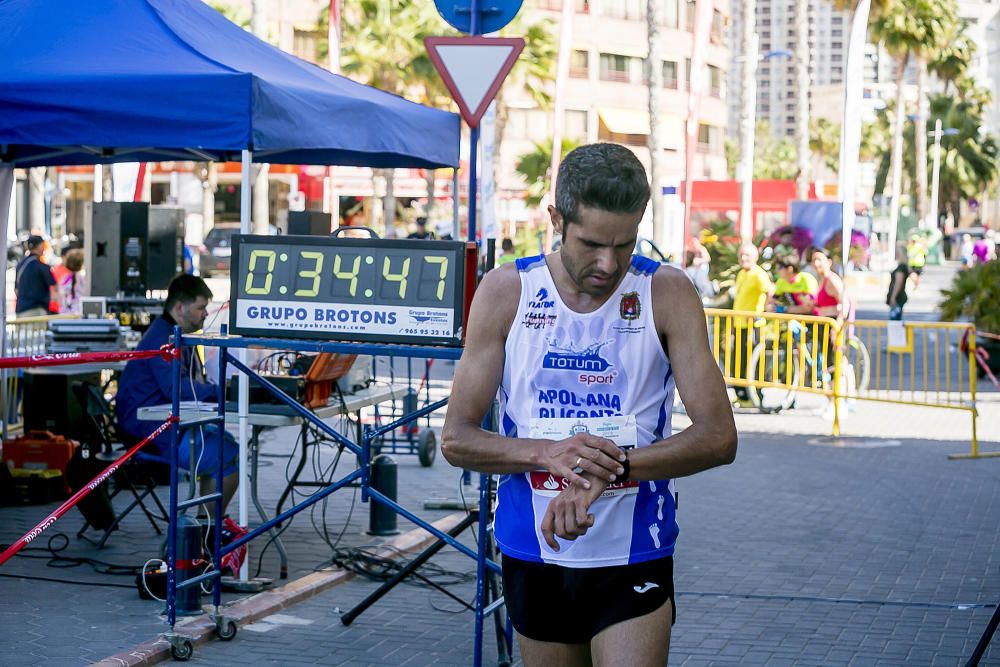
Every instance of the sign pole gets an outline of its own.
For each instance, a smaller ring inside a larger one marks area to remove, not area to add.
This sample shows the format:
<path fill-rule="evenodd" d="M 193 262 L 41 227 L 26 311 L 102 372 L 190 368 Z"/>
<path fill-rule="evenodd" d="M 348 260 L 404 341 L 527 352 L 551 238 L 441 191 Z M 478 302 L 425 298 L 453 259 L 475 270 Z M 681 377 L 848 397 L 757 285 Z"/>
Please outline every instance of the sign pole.
<path fill-rule="evenodd" d="M 470 166 L 469 179 L 468 212 L 468 241 L 473 242 L 477 242 L 477 226 L 476 222 L 477 202 L 477 160 L 479 136 L 479 126 L 470 127 L 470 153 L 469 162 Z"/>
<path fill-rule="evenodd" d="M 470 166 L 468 212 L 468 241 L 477 243 L 476 215 L 477 209 L 477 169 L 479 134 L 478 123 L 470 129 Z M 480 34 L 480 0 L 470 0 L 470 25 L 469 34 L 475 36 Z"/>

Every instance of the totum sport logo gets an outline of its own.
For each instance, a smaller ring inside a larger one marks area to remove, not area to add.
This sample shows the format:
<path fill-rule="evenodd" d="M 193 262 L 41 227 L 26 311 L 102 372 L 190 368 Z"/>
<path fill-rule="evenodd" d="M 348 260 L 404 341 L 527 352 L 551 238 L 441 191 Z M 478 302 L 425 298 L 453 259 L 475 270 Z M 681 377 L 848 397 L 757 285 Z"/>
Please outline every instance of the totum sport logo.
<path fill-rule="evenodd" d="M 606 345 L 615 342 L 613 340 L 593 344 L 581 351 L 572 347 L 562 348 L 550 342 L 549 349 L 543 357 L 543 368 L 554 370 L 564 370 L 583 373 L 606 373 L 613 365 L 600 355 L 600 349 Z"/>

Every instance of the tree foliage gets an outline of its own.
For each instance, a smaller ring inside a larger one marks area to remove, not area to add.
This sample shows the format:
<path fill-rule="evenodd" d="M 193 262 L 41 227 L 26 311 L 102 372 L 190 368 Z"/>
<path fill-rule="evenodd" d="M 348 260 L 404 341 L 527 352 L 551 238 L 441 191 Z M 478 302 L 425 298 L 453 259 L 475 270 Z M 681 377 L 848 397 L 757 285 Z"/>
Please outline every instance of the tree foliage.
<path fill-rule="evenodd" d="M 820 117 L 810 120 L 810 150 L 821 157 L 825 166 L 832 171 L 837 172 L 839 168 L 839 159 L 841 128 L 839 124 L 824 118 Z"/>
<path fill-rule="evenodd" d="M 762 121 L 757 124 L 755 136 L 753 179 L 770 180 L 789 180 L 794 179 L 798 171 L 796 146 L 794 140 L 789 137 L 773 137 L 767 121 Z"/>
<path fill-rule="evenodd" d="M 521 155 L 518 160 L 515 169 L 522 177 L 526 183 L 527 194 L 526 203 L 530 206 L 538 206 L 549 190 L 551 181 L 550 176 L 553 139 L 540 142 L 534 142 L 534 149 Z M 578 141 L 563 138 L 561 146 L 561 157 L 565 157 L 568 153 L 579 145 Z"/>

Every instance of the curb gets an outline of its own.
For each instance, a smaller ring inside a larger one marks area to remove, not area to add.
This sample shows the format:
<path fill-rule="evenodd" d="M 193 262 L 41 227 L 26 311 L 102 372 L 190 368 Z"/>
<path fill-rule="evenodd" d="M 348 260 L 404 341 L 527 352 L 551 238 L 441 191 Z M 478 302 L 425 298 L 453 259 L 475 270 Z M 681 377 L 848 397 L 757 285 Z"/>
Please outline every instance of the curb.
<path fill-rule="evenodd" d="M 279 587 L 258 593 L 219 608 L 222 613 L 233 620 L 241 627 L 315 596 L 357 576 L 347 571 L 329 568 L 308 575 Z M 171 659 L 170 644 L 163 638 L 159 637 L 93 663 L 99 667 L 127 667 L 156 664 Z M 398 559 L 401 552 L 417 551 L 427 547 L 436 537 L 421 528 L 416 528 L 379 546 L 387 549 L 386 558 Z M 177 632 L 189 638 L 195 646 L 203 644 L 215 638 L 215 624 L 204 615 L 192 618 L 178 619 L 175 628 Z M 458 511 L 431 524 L 445 533 L 455 526 L 467 515 Z"/>

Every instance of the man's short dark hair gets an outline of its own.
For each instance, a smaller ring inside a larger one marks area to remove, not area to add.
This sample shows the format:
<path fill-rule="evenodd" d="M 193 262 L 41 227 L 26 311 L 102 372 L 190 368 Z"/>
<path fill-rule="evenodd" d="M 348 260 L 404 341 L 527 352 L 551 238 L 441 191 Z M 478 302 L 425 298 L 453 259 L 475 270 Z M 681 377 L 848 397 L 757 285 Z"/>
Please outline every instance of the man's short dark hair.
<path fill-rule="evenodd" d="M 794 255 L 779 255 L 776 259 L 776 264 L 778 269 L 791 268 L 797 273 L 800 269 L 801 264 L 799 258 Z"/>
<path fill-rule="evenodd" d="M 509 237 L 505 237 L 502 241 L 501 246 L 502 250 L 507 251 L 511 251 L 514 249 L 514 245 L 513 241 Z"/>
<path fill-rule="evenodd" d="M 562 160 L 558 172 L 555 201 L 555 206 L 566 223 L 577 221 L 578 206 L 585 206 L 613 213 L 641 213 L 645 208 L 650 196 L 650 189 L 645 170 L 638 158 L 627 147 L 610 143 L 596 143 L 581 146 L 573 150 Z"/>
<path fill-rule="evenodd" d="M 194 302 L 199 296 L 208 300 L 212 299 L 213 293 L 202 278 L 188 274 L 179 274 L 172 279 L 168 289 L 168 295 L 164 307 L 164 311 L 169 313 L 176 303 L 188 304 Z"/>

